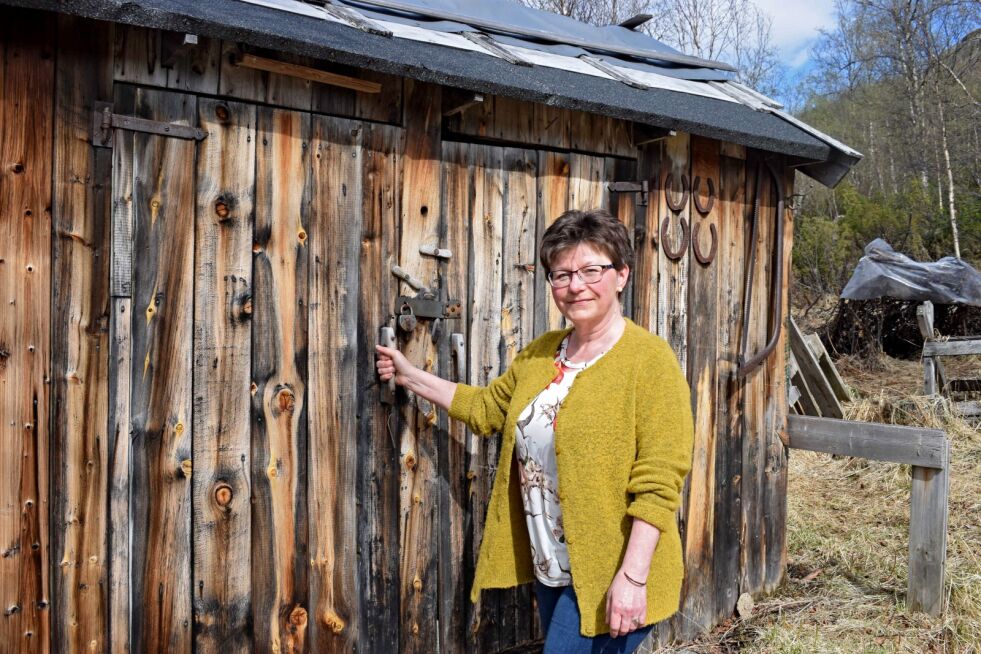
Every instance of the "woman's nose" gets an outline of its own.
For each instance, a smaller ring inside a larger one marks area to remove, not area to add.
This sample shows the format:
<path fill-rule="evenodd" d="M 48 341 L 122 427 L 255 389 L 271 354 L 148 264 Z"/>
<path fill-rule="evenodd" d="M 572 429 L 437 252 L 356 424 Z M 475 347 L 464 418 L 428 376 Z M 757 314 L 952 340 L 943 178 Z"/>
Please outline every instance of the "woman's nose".
<path fill-rule="evenodd" d="M 569 288 L 571 292 L 575 292 L 584 288 L 587 285 L 582 280 L 577 272 L 574 272 L 571 276 L 570 281 Z"/>

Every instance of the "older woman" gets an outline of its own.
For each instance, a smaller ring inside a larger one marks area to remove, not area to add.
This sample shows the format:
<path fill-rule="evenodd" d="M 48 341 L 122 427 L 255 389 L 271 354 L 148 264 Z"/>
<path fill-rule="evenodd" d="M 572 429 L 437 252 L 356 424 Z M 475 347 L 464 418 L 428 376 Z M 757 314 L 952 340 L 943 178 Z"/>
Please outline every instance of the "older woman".
<path fill-rule="evenodd" d="M 546 640 L 545 653 L 633 652 L 655 623 L 677 612 L 683 575 L 682 549 L 675 517 L 684 477 L 690 469 L 693 431 L 689 386 L 668 343 L 623 317 L 619 298 L 629 277 L 632 249 L 625 227 L 604 210 L 564 212 L 545 232 L 539 251 L 555 304 L 572 327 L 543 334 L 522 350 L 504 373 L 485 388 L 453 383 L 413 367 L 398 351 L 378 346 L 377 370 L 383 381 L 395 376 L 396 383 L 449 410 L 449 414 L 481 434 L 502 433 L 503 440 L 471 597 L 476 602 L 481 588 L 504 588 L 533 581 Z"/>

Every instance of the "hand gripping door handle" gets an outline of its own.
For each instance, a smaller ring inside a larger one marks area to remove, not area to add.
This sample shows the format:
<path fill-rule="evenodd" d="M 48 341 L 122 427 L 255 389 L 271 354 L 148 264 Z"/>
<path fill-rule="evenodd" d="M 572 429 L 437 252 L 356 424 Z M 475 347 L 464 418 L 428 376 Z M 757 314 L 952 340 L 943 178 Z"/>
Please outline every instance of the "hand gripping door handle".
<path fill-rule="evenodd" d="M 379 337 L 379 342 L 382 346 L 394 349 L 397 348 L 394 329 L 392 327 L 384 326 L 380 328 Z M 390 405 L 394 404 L 395 384 L 395 375 L 381 388 L 381 402 Z"/>

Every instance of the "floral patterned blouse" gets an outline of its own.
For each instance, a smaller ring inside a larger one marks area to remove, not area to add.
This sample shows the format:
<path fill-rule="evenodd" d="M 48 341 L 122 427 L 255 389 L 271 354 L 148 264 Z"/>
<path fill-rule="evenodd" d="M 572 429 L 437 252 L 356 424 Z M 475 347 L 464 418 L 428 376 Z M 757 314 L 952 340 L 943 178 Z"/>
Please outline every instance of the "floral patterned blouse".
<path fill-rule="evenodd" d="M 585 363 L 572 363 L 565 358 L 569 337 L 565 336 L 555 357 L 556 374 L 547 387 L 537 395 L 523 411 L 518 419 L 515 454 L 517 459 L 523 505 L 529 534 L 536 577 L 545 585 L 555 587 L 571 584 L 569 557 L 565 539 L 559 496 L 556 456 L 554 446 L 554 429 L 558 411 L 578 374 L 601 358 L 605 352 Z"/>

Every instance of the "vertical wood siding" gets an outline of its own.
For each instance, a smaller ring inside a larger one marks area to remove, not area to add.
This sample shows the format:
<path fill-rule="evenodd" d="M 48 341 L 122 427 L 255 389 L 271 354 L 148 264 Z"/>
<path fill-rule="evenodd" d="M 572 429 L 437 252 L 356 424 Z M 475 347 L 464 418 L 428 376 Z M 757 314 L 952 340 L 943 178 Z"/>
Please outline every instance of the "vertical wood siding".
<path fill-rule="evenodd" d="M 253 586 L 266 590 L 253 598 L 253 622 L 257 647 L 282 652 L 303 651 L 308 619 L 307 596 L 307 519 L 306 486 L 307 476 L 307 342 L 308 252 L 310 149 L 310 115 L 294 112 L 263 108 L 259 110 L 257 140 L 255 240 L 253 246 L 252 415 L 252 568 Z"/>
<path fill-rule="evenodd" d="M 209 133 L 199 149 L 196 174 L 194 315 L 193 412 L 194 433 L 192 490 L 193 504 L 193 592 L 195 645 L 198 652 L 219 652 L 223 647 L 247 648 L 252 610 L 251 559 L 251 477 L 250 420 L 251 317 L 253 312 L 251 247 L 253 241 L 257 111 L 253 106 L 214 100 L 200 100 L 198 108 L 199 125 Z"/>
<path fill-rule="evenodd" d="M 51 358 L 51 293 L 52 175 L 50 157 L 53 140 L 54 45 L 55 23 L 50 15 L 39 16 L 18 12 L 8 13 L 0 31 L 0 164 L 0 371 L 0 458 L 7 463 L 0 479 L 0 600 L 4 611 L 0 624 L 0 643 L 16 652 L 45 652 L 50 650 L 50 566 L 48 472 L 50 399 L 48 381 Z"/>
<path fill-rule="evenodd" d="M 52 513 L 66 528 L 52 530 L 52 556 L 58 571 L 53 577 L 53 642 L 56 648 L 73 652 L 107 650 L 109 565 L 107 512 L 108 470 L 109 312 L 109 233 L 107 216 L 112 151 L 90 147 L 92 102 L 111 97 L 111 26 L 102 22 L 86 33 L 77 19 L 59 15 L 55 107 L 54 188 L 52 258 Z"/>
<path fill-rule="evenodd" d="M 191 651 L 191 571 L 192 377 L 192 350 L 193 318 L 195 146 L 191 142 L 138 133 L 134 137 L 133 194 L 134 227 L 133 280 L 131 404 L 132 420 L 132 516 L 133 650 Z M 134 114 L 146 119 L 189 124 L 197 122 L 195 96 L 140 89 L 135 96 Z"/>

